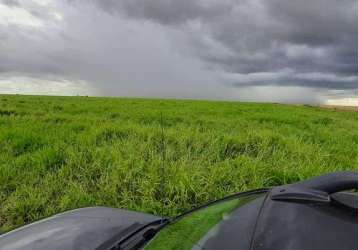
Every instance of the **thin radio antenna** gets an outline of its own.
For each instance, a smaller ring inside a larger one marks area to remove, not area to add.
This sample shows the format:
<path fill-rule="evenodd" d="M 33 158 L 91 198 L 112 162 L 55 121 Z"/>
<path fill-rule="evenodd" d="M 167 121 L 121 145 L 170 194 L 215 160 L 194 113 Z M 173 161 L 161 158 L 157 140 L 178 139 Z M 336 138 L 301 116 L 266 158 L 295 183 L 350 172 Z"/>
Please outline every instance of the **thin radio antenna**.
<path fill-rule="evenodd" d="M 161 151 L 161 163 L 159 176 L 160 178 L 160 193 L 162 202 L 161 207 L 161 215 L 164 219 L 165 196 L 164 192 L 165 186 L 164 188 L 165 182 L 165 167 L 166 153 L 164 131 L 163 118 L 163 114 L 164 113 L 160 112 L 160 118 L 161 138 L 161 147 L 160 145 Z"/>

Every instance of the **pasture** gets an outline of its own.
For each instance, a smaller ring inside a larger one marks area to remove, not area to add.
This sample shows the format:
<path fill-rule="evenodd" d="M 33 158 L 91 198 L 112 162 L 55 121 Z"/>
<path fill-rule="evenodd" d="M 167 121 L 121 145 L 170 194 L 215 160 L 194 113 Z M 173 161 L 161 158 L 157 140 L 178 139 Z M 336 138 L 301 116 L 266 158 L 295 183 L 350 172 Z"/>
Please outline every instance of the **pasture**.
<path fill-rule="evenodd" d="M 113 98 L 21 96 L 0 95 L 0 232 L 70 209 L 88 206 L 109 206 L 170 216 L 176 215 L 195 206 L 226 195 L 246 190 L 292 182 L 331 171 L 353 169 L 358 169 L 358 113 L 308 106 L 209 101 Z"/>

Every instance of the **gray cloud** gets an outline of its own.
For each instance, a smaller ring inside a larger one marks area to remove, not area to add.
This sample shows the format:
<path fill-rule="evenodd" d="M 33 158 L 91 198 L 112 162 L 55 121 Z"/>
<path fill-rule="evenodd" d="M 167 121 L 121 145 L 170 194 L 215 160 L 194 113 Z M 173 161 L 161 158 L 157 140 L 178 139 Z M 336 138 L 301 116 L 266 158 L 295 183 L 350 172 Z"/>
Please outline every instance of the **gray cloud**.
<path fill-rule="evenodd" d="M 343 78 L 356 75 L 358 71 L 358 49 L 356 45 L 358 41 L 358 2 L 353 0 L 338 1 L 334 0 L 317 0 L 306 2 L 300 0 L 286 1 L 275 0 L 214 1 L 194 1 L 156 0 L 150 1 L 133 0 L 129 1 L 100 1 L 96 2 L 103 8 L 111 12 L 125 13 L 132 18 L 141 18 L 156 21 L 165 26 L 181 25 L 196 41 L 191 45 L 201 59 L 217 66 L 228 72 L 243 73 L 250 73 L 278 71 L 288 67 L 300 73 L 316 72 L 333 74 Z M 205 36 L 225 48 L 231 53 L 221 57 L 211 52 L 212 48 L 201 42 L 206 41 Z M 335 87 L 330 81 L 326 86 L 323 82 L 312 79 L 312 86 Z M 356 87 L 357 82 L 349 84 L 343 84 L 347 81 L 338 80 L 336 84 L 340 87 Z M 200 28 L 191 28 L 191 22 L 196 22 Z M 308 85 L 309 79 L 305 79 L 301 84 Z M 300 79 L 290 79 L 300 85 Z"/>
<path fill-rule="evenodd" d="M 209 20 L 221 16 L 229 11 L 230 11 L 231 5 L 226 1 L 201 1 L 183 0 L 179 1 L 173 0 L 156 0 L 152 1 L 140 0 L 123 0 L 119 1 L 115 0 L 106 0 L 102 1 L 97 1 L 97 4 L 106 11 L 113 13 L 125 14 L 133 18 L 138 18 L 149 19 L 167 25 L 174 25 L 189 21 L 189 20 L 202 19 Z"/>
<path fill-rule="evenodd" d="M 3 0 L 3 4 L 10 6 L 19 6 L 19 4 L 17 0 Z"/>
<path fill-rule="evenodd" d="M 233 88 L 243 88 L 272 86 L 276 91 L 279 86 L 311 88 L 300 93 L 312 92 L 312 98 L 301 97 L 303 101 L 315 100 L 315 96 L 322 94 L 329 90 L 338 90 L 351 91 L 358 88 L 358 10 L 358 2 L 354 0 L 314 0 L 310 1 L 294 0 L 289 1 L 273 0 L 100 0 L 86 1 L 82 0 L 50 1 L 46 4 L 17 0 L 0 0 L 4 5 L 24 10 L 37 22 L 35 26 L 8 25 L 0 24 L 0 74 L 35 77 L 46 79 L 50 77 L 86 81 L 102 95 L 133 95 L 213 98 L 243 98 L 242 94 L 233 94 Z"/>

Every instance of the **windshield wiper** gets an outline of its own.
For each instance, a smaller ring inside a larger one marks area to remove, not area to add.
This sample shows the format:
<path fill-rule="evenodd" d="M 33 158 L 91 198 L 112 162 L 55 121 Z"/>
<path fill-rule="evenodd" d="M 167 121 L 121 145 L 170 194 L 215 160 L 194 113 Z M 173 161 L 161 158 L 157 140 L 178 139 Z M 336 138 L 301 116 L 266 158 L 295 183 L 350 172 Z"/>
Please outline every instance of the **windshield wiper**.
<path fill-rule="evenodd" d="M 171 220 L 164 218 L 166 219 L 161 219 L 147 224 L 138 229 L 124 238 L 113 244 L 109 247 L 108 246 L 108 250 L 132 250 L 137 249 L 144 245 L 144 244 L 150 240 L 164 227 L 171 222 L 169 221 Z"/>

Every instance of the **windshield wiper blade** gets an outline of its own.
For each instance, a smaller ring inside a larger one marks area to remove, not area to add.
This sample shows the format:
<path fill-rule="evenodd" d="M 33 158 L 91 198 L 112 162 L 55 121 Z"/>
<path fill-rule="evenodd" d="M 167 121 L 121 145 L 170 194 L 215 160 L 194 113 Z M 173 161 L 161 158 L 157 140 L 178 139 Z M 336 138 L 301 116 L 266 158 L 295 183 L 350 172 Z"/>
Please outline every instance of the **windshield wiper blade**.
<path fill-rule="evenodd" d="M 125 241 L 118 245 L 118 248 L 115 250 L 131 250 L 138 249 L 142 246 L 147 242 L 151 240 L 159 231 L 157 228 L 150 228 L 141 233 L 142 234 L 137 234 Z"/>
<path fill-rule="evenodd" d="M 166 219 L 161 219 L 147 224 L 138 229 L 126 237 L 113 244 L 107 249 L 110 250 L 132 250 L 137 249 L 144 245 L 144 244 L 150 240 L 164 227 L 170 222 L 170 220 L 165 218 Z"/>

